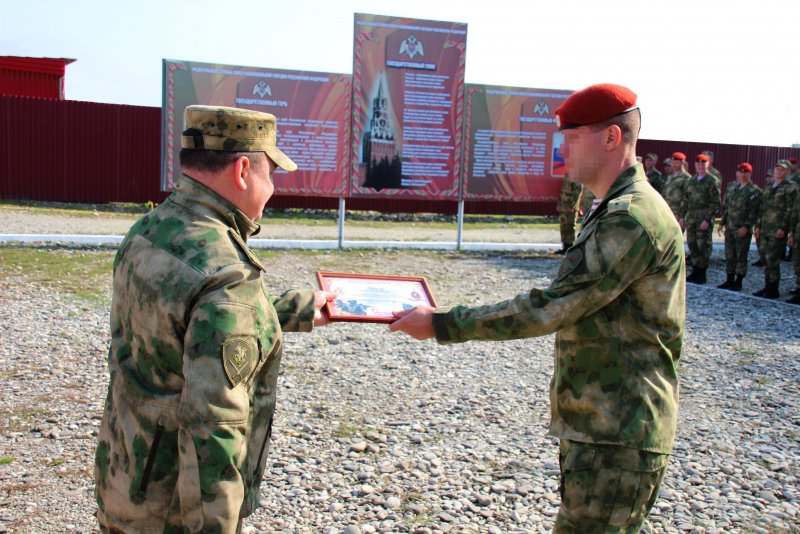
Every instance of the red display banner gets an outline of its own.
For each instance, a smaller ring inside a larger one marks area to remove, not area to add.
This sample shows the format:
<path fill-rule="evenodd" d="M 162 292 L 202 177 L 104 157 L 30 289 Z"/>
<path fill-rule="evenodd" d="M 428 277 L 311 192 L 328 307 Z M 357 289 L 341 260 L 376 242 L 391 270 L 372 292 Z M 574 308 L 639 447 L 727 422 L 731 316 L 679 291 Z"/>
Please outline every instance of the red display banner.
<path fill-rule="evenodd" d="M 458 198 L 460 169 L 462 153 L 464 80 L 467 24 L 356 14 L 353 81 L 353 115 L 351 149 L 351 196 L 408 196 L 450 200 Z"/>
<path fill-rule="evenodd" d="M 556 128 L 554 111 L 573 92 L 561 90 L 514 88 L 467 84 L 467 109 L 463 199 L 526 201 L 550 201 L 558 199 L 566 167 L 559 151 L 564 136 Z"/>
<path fill-rule="evenodd" d="M 272 113 L 278 118 L 278 146 L 298 164 L 298 170 L 290 174 L 278 168 L 273 175 L 276 194 L 328 196 L 346 196 L 348 192 L 351 86 L 351 75 L 340 74 L 242 67 L 171 60 L 164 60 L 164 86 L 162 116 L 162 190 L 172 189 L 179 172 L 178 164 L 184 107 L 195 104 L 228 106 Z"/>

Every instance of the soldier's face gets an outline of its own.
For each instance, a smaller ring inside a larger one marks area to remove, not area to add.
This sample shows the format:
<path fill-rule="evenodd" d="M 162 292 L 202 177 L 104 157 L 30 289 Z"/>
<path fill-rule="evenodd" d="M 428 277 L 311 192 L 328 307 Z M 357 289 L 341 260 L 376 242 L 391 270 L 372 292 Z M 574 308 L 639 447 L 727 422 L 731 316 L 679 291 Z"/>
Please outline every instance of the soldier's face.
<path fill-rule="evenodd" d="M 605 128 L 594 132 L 589 126 L 563 130 L 564 140 L 562 155 L 565 159 L 568 173 L 572 181 L 583 183 L 588 179 L 592 178 L 602 155 L 602 136 L 606 134 Z"/>
<path fill-rule="evenodd" d="M 751 174 L 750 172 L 742 171 L 737 171 L 737 178 L 739 182 L 744 184 L 745 183 L 749 182 L 751 178 Z"/>
<path fill-rule="evenodd" d="M 652 170 L 655 166 L 655 161 L 647 157 L 644 161 L 644 166 L 647 171 L 648 171 Z"/>
<path fill-rule="evenodd" d="M 788 173 L 788 170 L 782 166 L 776 166 L 774 169 L 774 178 L 779 181 L 784 179 Z"/>
<path fill-rule="evenodd" d="M 699 174 L 705 174 L 707 171 L 708 166 L 708 162 L 706 161 L 700 160 L 696 160 L 695 165 L 696 172 Z"/>
<path fill-rule="evenodd" d="M 261 161 L 250 167 L 252 173 L 250 201 L 252 209 L 248 215 L 255 220 L 261 218 L 264 208 L 274 192 L 274 185 L 271 177 L 277 165 L 269 158 L 265 154 L 258 156 L 265 158 Z"/>
<path fill-rule="evenodd" d="M 671 161 L 671 166 L 672 172 L 676 173 L 682 170 L 683 164 L 683 160 L 676 160 L 678 159 Z"/>

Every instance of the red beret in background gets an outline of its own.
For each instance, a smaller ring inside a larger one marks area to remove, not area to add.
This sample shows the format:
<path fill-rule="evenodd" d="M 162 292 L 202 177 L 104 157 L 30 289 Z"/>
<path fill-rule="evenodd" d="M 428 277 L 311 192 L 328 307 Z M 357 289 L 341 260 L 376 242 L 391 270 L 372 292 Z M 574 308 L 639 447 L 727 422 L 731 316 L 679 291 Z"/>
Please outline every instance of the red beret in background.
<path fill-rule="evenodd" d="M 794 157 L 790 157 L 786 159 L 793 165 L 797 165 L 798 161 L 798 159 Z"/>
<path fill-rule="evenodd" d="M 737 168 L 738 171 L 745 172 L 752 172 L 752 165 L 746 162 L 742 162 L 744 163 L 739 164 Z"/>
<path fill-rule="evenodd" d="M 708 162 L 710 157 L 705 154 L 699 154 L 698 156 L 697 154 L 695 161 L 703 161 Z"/>
<path fill-rule="evenodd" d="M 686 160 L 686 156 L 684 153 L 680 152 L 674 152 L 672 155 L 672 159 L 680 160 L 684 161 Z"/>
<path fill-rule="evenodd" d="M 582 126 L 600 123 L 625 112 L 634 109 L 636 105 L 637 95 L 627 88 L 619 85 L 611 84 L 596 84 L 588 87 L 569 96 L 555 111 L 557 127 L 561 130 L 569 129 Z"/>

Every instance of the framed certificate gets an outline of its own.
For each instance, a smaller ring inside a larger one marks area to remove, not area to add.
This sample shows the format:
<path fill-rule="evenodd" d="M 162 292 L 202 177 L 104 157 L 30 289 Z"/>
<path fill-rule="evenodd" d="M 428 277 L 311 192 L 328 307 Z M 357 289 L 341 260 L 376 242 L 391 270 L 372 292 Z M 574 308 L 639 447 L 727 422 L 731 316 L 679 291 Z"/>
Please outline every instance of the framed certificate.
<path fill-rule="evenodd" d="M 326 305 L 330 320 L 390 323 L 394 321 L 392 312 L 412 308 L 418 305 L 436 306 L 435 300 L 424 277 L 396 276 L 388 275 L 358 274 L 318 271 L 317 276 L 320 287 L 324 290 L 338 293 L 336 300 Z"/>

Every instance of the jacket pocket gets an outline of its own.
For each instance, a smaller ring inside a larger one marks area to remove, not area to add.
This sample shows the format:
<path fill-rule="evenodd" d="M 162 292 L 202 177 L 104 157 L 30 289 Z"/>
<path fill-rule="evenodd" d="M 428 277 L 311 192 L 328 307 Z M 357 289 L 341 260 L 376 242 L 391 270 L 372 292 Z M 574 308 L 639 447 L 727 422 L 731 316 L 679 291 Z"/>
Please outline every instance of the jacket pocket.
<path fill-rule="evenodd" d="M 152 444 L 150 449 L 140 485 L 140 492 L 145 495 L 153 467 L 161 438 L 165 428 L 163 424 L 158 424 L 154 436 Z"/>

